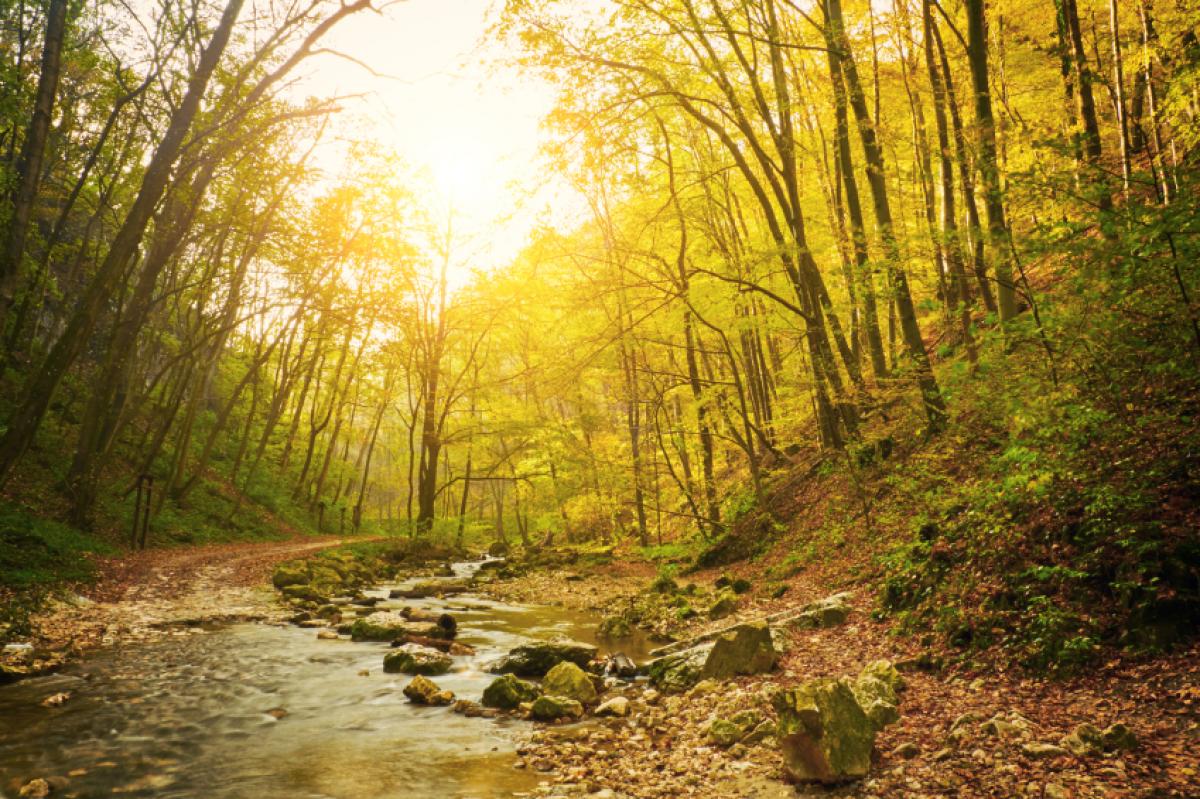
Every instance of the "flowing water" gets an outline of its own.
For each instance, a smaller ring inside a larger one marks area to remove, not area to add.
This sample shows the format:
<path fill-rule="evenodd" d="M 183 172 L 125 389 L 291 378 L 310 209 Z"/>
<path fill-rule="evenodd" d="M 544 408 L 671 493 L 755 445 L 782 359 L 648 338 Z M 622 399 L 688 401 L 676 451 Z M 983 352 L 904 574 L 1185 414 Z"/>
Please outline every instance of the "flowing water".
<path fill-rule="evenodd" d="M 0 688 L 0 796 L 16 796 L 17 787 L 32 778 L 68 777 L 68 784 L 54 796 L 151 796 L 166 799 L 409 799 L 512 796 L 536 786 L 537 774 L 513 768 L 519 731 L 528 730 L 528 721 L 467 718 L 444 708 L 414 707 L 400 693 L 410 677 L 382 673 L 386 643 L 316 640 L 315 630 L 241 623 L 210 630 L 190 630 L 159 641 L 101 650 L 59 674 Z M 594 643 L 595 618 L 561 608 L 511 605 L 467 595 L 444 599 L 384 601 L 378 610 L 408 605 L 451 612 L 458 621 L 458 640 L 476 648 L 475 656 L 455 658 L 455 670 L 434 680 L 460 698 L 478 700 L 491 678 L 483 666 L 520 643 L 561 636 Z M 40 701 L 57 692 L 70 692 L 72 698 L 59 708 L 43 708 Z M 644 653 L 645 641 L 625 641 L 614 647 L 636 658 Z M 388 585 L 367 594 L 387 598 Z M 458 574 L 472 570 L 476 564 L 458 564 Z"/>

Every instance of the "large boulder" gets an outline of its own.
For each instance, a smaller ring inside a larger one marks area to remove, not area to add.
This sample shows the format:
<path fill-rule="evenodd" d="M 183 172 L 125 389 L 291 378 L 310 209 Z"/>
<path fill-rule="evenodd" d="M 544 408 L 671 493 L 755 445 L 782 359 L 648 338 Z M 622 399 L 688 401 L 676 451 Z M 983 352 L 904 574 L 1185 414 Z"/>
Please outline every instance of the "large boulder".
<path fill-rule="evenodd" d="M 482 701 L 483 706 L 505 710 L 514 710 L 522 704 L 534 701 L 540 694 L 539 688 L 532 683 L 522 680 L 511 674 L 506 674 L 494 680 L 483 692 Z"/>
<path fill-rule="evenodd" d="M 668 692 L 682 692 L 693 686 L 703 678 L 703 669 L 713 645 L 703 645 L 657 658 L 646 665 L 646 671 L 652 684 L 658 689 Z"/>
<path fill-rule="evenodd" d="M 580 718 L 584 712 L 581 702 L 564 697 L 545 695 L 535 700 L 532 704 L 530 712 L 533 718 L 543 721 L 553 721 L 563 718 Z"/>
<path fill-rule="evenodd" d="M 868 773 L 876 729 L 861 707 L 848 680 L 824 678 L 808 682 L 794 689 L 779 692 L 772 701 L 778 715 L 777 732 L 783 756 L 785 773 L 791 781 L 833 784 L 864 778 Z"/>
<path fill-rule="evenodd" d="M 453 666 L 453 660 L 450 656 L 431 648 L 413 644 L 406 644 L 392 650 L 384 656 L 383 667 L 385 672 L 425 675 L 437 675 L 446 673 Z"/>
<path fill-rule="evenodd" d="M 545 676 L 542 686 L 545 693 L 552 695 L 565 697 L 587 704 L 595 701 L 597 693 L 591 678 L 577 665 L 567 660 L 554 666 Z"/>
<path fill-rule="evenodd" d="M 566 640 L 538 642 L 515 647 L 508 655 L 489 666 L 489 672 L 500 674 L 513 674 L 523 677 L 542 677 L 560 662 L 570 662 L 582 668 L 595 658 L 598 651 L 595 646 Z"/>
<path fill-rule="evenodd" d="M 488 548 L 487 553 L 489 557 L 496 558 L 501 558 L 506 557 L 509 551 L 508 545 L 502 541 L 494 541 Z"/>
<path fill-rule="evenodd" d="M 701 678 L 727 679 L 735 676 L 756 674 L 771 671 L 779 657 L 773 644 L 770 627 L 764 622 L 755 622 L 738 625 L 716 639 L 704 663 Z"/>
<path fill-rule="evenodd" d="M 441 706 L 450 705 L 454 700 L 454 695 L 452 691 L 442 689 L 433 682 L 425 677 L 418 674 L 403 690 L 405 697 L 415 704 Z"/>

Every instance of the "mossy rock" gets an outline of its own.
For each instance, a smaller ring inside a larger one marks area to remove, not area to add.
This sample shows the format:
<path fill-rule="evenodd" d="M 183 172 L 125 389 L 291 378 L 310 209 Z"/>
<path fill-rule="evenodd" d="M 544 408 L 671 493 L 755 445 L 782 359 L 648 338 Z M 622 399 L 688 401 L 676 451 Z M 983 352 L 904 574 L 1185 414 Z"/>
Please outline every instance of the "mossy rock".
<path fill-rule="evenodd" d="M 306 561 L 286 561 L 275 566 L 272 576 L 272 584 L 278 589 L 283 589 L 289 586 L 305 584 L 310 582 Z"/>
<path fill-rule="evenodd" d="M 455 637 L 436 623 L 411 623 L 400 618 L 377 614 L 356 619 L 344 632 L 356 641 L 368 641 L 389 642 L 408 636 L 435 638 L 448 640 Z M 339 633 L 344 631 L 339 627 Z"/>
<path fill-rule="evenodd" d="M 482 698 L 482 706 L 506 710 L 514 710 L 522 704 L 528 702 L 533 702 L 540 694 L 539 688 L 534 684 L 520 679 L 514 675 L 508 674 L 497 678 L 484 690 Z"/>
<path fill-rule="evenodd" d="M 738 605 L 738 598 L 731 590 L 723 589 L 711 605 L 706 609 L 706 614 L 710 620 L 718 620 L 729 616 L 736 612 Z"/>
<path fill-rule="evenodd" d="M 794 689 L 779 692 L 772 701 L 778 716 L 777 732 L 783 756 L 785 773 L 791 781 L 835 784 L 863 778 L 868 774 L 876 729 L 861 707 L 848 680 L 826 678 L 808 682 Z"/>
<path fill-rule="evenodd" d="M 646 665 L 646 671 L 653 686 L 667 692 L 682 692 L 697 684 L 702 678 L 704 665 L 711 647 L 703 646 L 672 654 L 669 654 L 652 661 Z"/>
<path fill-rule="evenodd" d="M 778 658 L 773 642 L 769 626 L 762 621 L 738 625 L 715 640 L 702 669 L 702 678 L 728 679 L 735 676 L 757 674 L 769 671 L 773 668 Z"/>
<path fill-rule="evenodd" d="M 546 675 L 543 681 L 543 691 L 548 694 L 565 697 L 587 704 L 595 701 L 597 694 L 595 687 L 590 677 L 574 663 L 568 662 L 561 662 L 552 668 Z"/>
<path fill-rule="evenodd" d="M 402 673 L 432 676 L 447 673 L 453 665 L 453 659 L 448 655 L 431 648 L 413 644 L 405 644 L 384 655 L 383 670 L 388 673 Z"/>
<path fill-rule="evenodd" d="M 298 600 L 315 603 L 319 606 L 328 603 L 328 597 L 316 587 L 309 584 L 293 584 L 285 587 L 282 591 L 283 595 L 290 600 Z"/>
<path fill-rule="evenodd" d="M 621 615 L 615 615 L 604 618 L 599 625 L 597 633 L 600 637 L 608 639 L 629 637 L 633 632 L 633 626 L 629 620 Z"/>
<path fill-rule="evenodd" d="M 554 721 L 564 718 L 580 718 L 583 714 L 583 707 L 581 703 L 575 700 L 564 697 L 549 695 L 543 695 L 533 702 L 531 708 L 531 714 L 535 719 L 543 721 Z"/>
<path fill-rule="evenodd" d="M 442 689 L 433 682 L 422 675 L 417 675 L 403 690 L 403 694 L 414 704 L 437 706 L 445 706 L 454 703 L 454 695 L 452 691 Z"/>
<path fill-rule="evenodd" d="M 500 674 L 510 673 L 523 677 L 542 677 L 560 662 L 571 662 L 582 668 L 595 658 L 598 650 L 595 646 L 572 641 L 560 640 L 531 643 L 519 646 L 510 651 L 509 655 L 490 665 L 489 672 Z"/>

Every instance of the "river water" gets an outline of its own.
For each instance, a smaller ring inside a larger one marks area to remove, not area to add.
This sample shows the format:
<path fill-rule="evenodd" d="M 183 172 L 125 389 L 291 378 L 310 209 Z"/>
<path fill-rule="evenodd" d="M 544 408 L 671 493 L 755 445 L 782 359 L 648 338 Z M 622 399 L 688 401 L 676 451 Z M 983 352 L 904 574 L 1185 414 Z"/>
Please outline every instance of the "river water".
<path fill-rule="evenodd" d="M 0 797 L 13 797 L 27 779 L 61 777 L 68 783 L 53 796 L 151 796 L 166 799 L 429 799 L 520 795 L 537 784 L 537 774 L 513 768 L 518 736 L 530 723 L 518 720 L 467 718 L 444 708 L 414 707 L 400 693 L 410 677 L 381 671 L 386 643 L 316 640 L 316 630 L 241 623 L 96 652 L 60 674 L 0 687 Z M 458 621 L 458 641 L 476 647 L 476 655 L 456 658 L 453 672 L 433 679 L 460 698 L 478 701 L 492 678 L 483 667 L 518 644 L 560 636 L 595 643 L 596 618 L 561 608 L 504 604 L 467 594 L 443 599 L 381 601 L 378 610 L 408 605 L 451 612 Z M 644 641 L 623 641 L 612 646 L 636 658 L 644 653 Z M 60 708 L 41 707 L 43 699 L 61 691 L 72 695 Z M 366 593 L 386 599 L 390 585 Z M 456 572 L 470 571 L 475 564 L 461 564 Z"/>

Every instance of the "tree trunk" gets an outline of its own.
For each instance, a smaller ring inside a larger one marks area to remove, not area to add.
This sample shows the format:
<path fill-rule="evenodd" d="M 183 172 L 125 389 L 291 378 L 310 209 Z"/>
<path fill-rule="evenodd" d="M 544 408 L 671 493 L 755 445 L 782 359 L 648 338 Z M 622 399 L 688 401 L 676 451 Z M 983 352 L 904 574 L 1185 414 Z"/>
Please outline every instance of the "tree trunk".
<path fill-rule="evenodd" d="M 830 47 L 840 49 L 841 65 L 851 107 L 855 113 L 867 167 L 867 176 L 885 252 L 904 343 L 915 368 L 930 431 L 937 432 L 944 427 L 946 416 L 945 406 L 922 339 L 906 274 L 901 262 L 887 191 L 882 151 L 878 143 L 874 122 L 870 116 L 850 45 L 845 33 L 840 0 L 826 0 L 831 41 Z"/>
<path fill-rule="evenodd" d="M 12 199 L 12 214 L 3 250 L 0 254 L 0 335 L 6 324 L 20 278 L 31 214 L 38 193 L 47 138 L 57 92 L 68 8 L 68 0 L 49 0 L 40 73 L 33 111 L 26 133 L 17 167 L 16 184 Z"/>

